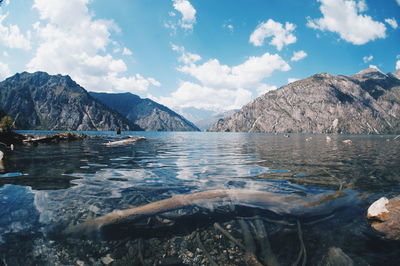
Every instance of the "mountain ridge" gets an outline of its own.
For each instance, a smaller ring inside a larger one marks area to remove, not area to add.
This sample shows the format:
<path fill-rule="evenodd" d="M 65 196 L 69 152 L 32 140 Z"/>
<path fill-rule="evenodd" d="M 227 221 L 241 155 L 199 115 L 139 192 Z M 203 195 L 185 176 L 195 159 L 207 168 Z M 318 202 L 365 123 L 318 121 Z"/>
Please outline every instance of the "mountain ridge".
<path fill-rule="evenodd" d="M 399 71 L 387 74 L 375 69 L 368 69 L 351 76 L 338 75 L 334 76 L 327 73 L 316 74 L 308 78 L 291 83 L 261 96 L 242 107 L 240 111 L 225 119 L 221 119 L 211 127 L 209 131 L 258 132 L 269 132 L 273 133 L 282 132 L 311 133 L 347 133 L 362 134 L 395 133 L 400 132 L 400 86 Z"/>
<path fill-rule="evenodd" d="M 49 75 L 48 73 L 39 71 L 34 73 L 30 73 L 26 72 L 18 73 L 0 82 L 0 108 L 2 109 L 15 120 L 18 129 L 68 130 L 115 130 L 118 128 L 125 130 L 141 130 L 141 128 L 131 122 L 121 115 L 112 110 L 90 96 L 87 91 L 68 76 L 60 75 Z"/>
<path fill-rule="evenodd" d="M 147 98 L 143 99 L 136 95 L 131 93 L 104 93 L 90 92 L 90 95 L 109 107 L 125 116 L 129 120 L 147 131 L 201 131 L 198 127 L 177 113 L 167 107 Z"/>

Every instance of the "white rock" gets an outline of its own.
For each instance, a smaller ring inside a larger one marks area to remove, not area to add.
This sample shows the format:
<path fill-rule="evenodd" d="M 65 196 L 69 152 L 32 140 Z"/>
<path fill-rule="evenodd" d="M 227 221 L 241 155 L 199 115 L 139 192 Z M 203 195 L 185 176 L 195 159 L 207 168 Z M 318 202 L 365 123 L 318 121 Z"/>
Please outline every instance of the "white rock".
<path fill-rule="evenodd" d="M 106 265 L 107 265 L 113 262 L 115 260 L 110 256 L 112 255 L 108 254 L 106 256 L 101 258 L 102 263 Z"/>
<path fill-rule="evenodd" d="M 0 160 L 2 160 L 4 156 L 4 154 L 1 150 L 0 152 Z"/>
<path fill-rule="evenodd" d="M 381 197 L 380 199 L 376 201 L 368 208 L 367 217 L 370 218 L 375 218 L 380 219 L 380 218 L 384 213 L 388 213 L 390 211 L 386 208 L 386 204 L 390 203 L 389 202 L 389 200 L 385 197 Z"/>
<path fill-rule="evenodd" d="M 329 142 L 331 141 L 331 137 L 327 136 L 326 137 L 326 141 Z"/>

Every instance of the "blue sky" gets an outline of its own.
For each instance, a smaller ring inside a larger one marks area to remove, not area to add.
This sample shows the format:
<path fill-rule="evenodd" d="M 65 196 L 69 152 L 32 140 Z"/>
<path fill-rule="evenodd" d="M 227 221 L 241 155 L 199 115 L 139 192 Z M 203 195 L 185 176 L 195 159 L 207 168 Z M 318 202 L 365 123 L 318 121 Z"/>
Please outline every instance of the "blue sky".
<path fill-rule="evenodd" d="M 67 74 L 88 90 L 93 91 L 120 92 L 128 91 L 144 97 L 149 97 L 181 112 L 190 107 L 207 110 L 218 111 L 238 108 L 265 92 L 297 79 L 301 79 L 321 72 L 350 75 L 373 65 L 386 73 L 400 67 L 400 0 L 218 0 L 68 0 L 5 0 L 0 11 L 0 79 L 18 72 L 43 70 L 53 74 Z"/>

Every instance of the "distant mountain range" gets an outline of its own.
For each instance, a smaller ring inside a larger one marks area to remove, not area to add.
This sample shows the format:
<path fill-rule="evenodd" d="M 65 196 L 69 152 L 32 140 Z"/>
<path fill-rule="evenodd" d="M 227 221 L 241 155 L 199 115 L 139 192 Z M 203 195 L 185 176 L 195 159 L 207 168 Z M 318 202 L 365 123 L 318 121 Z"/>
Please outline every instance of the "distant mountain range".
<path fill-rule="evenodd" d="M 146 131 L 199 131 L 199 129 L 192 123 L 180 115 L 171 110 L 165 106 L 157 103 L 149 99 L 142 99 L 138 96 L 130 93 L 118 93 L 114 94 L 90 92 L 90 95 L 104 104 L 123 115 L 133 123 L 139 126 Z"/>
<path fill-rule="evenodd" d="M 18 129 L 66 130 L 115 130 L 119 128 L 123 130 L 200 130 L 182 117 L 169 109 L 148 99 L 142 99 L 138 96 L 131 94 L 105 94 L 89 93 L 75 82 L 69 76 L 55 75 L 50 75 L 44 72 L 29 73 L 23 72 L 0 82 L 0 108 L 15 120 Z"/>
<path fill-rule="evenodd" d="M 218 121 L 221 119 L 228 117 L 235 113 L 239 111 L 238 109 L 234 109 L 234 110 L 225 111 L 223 112 L 219 112 L 215 113 L 208 117 L 197 121 L 195 121 L 196 125 L 202 130 L 207 130 L 211 127 Z"/>
<path fill-rule="evenodd" d="M 209 131 L 240 132 L 296 132 L 319 133 L 360 133 L 367 134 L 396 133 L 400 133 L 400 69 L 393 73 L 385 74 L 378 70 L 371 68 L 350 76 L 323 74 L 318 74 L 308 78 L 291 83 L 276 90 L 264 94 L 243 107 L 240 111 L 227 118 L 221 119 L 211 127 Z"/>

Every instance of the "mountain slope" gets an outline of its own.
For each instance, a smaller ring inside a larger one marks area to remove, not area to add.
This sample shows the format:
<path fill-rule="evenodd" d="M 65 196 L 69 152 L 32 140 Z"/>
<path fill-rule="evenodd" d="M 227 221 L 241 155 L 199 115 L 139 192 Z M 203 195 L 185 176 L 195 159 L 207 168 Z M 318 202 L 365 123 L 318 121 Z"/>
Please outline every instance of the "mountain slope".
<path fill-rule="evenodd" d="M 130 120 L 132 122 L 138 125 L 143 129 L 147 131 L 200 131 L 197 127 L 183 117 L 168 108 L 149 99 L 142 99 L 138 96 L 130 93 L 121 93 L 117 94 L 101 93 L 89 92 L 92 96 L 111 108 L 120 113 Z"/>
<path fill-rule="evenodd" d="M 0 108 L 2 109 L 16 121 L 17 128 L 22 129 L 68 130 L 115 130 L 119 128 L 126 130 L 140 130 L 140 127 L 134 124 L 121 115 L 107 107 L 93 98 L 81 87 L 68 76 L 55 75 L 53 76 L 43 72 L 30 73 L 24 72 L 13 76 L 0 83 Z"/>
<path fill-rule="evenodd" d="M 209 131 L 260 132 L 292 132 L 325 133 L 400 133 L 400 78 L 399 71 L 389 74 L 385 74 L 375 69 L 368 69 L 352 76 L 334 76 L 327 74 L 318 74 L 306 79 L 294 82 L 275 90 L 262 95 L 243 107 L 240 111 L 225 119 L 221 119 L 211 127 Z"/>
<path fill-rule="evenodd" d="M 216 113 L 215 113 L 209 117 L 202 119 L 198 121 L 195 121 L 196 125 L 202 130 L 207 130 L 212 126 L 218 121 L 221 119 L 228 117 L 239 111 L 238 109 L 233 109 L 235 110 L 230 110 L 222 112 Z"/>

